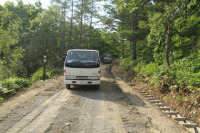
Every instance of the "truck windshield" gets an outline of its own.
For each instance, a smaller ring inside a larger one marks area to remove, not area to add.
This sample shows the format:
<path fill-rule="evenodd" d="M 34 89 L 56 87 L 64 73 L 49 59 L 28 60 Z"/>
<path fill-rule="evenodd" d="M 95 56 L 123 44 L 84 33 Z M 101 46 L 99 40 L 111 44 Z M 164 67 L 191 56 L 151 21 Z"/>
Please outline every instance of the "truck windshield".
<path fill-rule="evenodd" d="M 100 67 L 99 55 L 97 51 L 69 51 L 67 55 L 66 62 L 65 60 L 65 65 L 66 67 L 77 68 L 96 68 Z"/>

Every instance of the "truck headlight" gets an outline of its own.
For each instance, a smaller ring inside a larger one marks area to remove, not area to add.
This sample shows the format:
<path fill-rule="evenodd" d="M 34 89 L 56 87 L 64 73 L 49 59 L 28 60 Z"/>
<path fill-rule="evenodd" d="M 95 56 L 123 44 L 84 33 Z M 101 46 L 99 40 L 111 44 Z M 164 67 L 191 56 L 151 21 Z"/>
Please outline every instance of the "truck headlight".
<path fill-rule="evenodd" d="M 67 75 L 65 76 L 66 80 L 73 80 L 74 78 L 74 76 L 72 75 Z"/>
<path fill-rule="evenodd" d="M 91 76 L 91 80 L 99 80 L 100 78 L 100 76 Z"/>

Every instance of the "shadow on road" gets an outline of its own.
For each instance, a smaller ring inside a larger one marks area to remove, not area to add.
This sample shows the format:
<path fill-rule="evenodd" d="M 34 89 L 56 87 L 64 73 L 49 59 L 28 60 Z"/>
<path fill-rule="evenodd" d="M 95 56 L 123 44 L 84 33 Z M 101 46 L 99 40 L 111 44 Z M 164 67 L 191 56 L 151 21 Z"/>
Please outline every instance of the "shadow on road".
<path fill-rule="evenodd" d="M 71 93 L 83 97 L 95 100 L 100 100 L 113 102 L 119 104 L 128 105 L 139 106 L 146 107 L 146 103 L 138 96 L 133 94 L 127 93 L 122 91 L 118 85 L 113 81 L 108 80 L 102 80 L 100 89 L 97 89 L 93 86 L 73 86 L 70 90 Z"/>

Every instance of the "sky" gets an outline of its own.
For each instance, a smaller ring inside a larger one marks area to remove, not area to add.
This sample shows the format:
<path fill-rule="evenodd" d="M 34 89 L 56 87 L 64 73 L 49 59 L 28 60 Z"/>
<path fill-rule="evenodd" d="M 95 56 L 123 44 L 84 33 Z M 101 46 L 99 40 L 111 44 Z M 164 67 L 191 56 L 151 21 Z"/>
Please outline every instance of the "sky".
<path fill-rule="evenodd" d="M 42 8 L 48 9 L 48 6 L 52 5 L 50 3 L 51 0 L 22 0 L 24 4 L 29 4 L 27 3 L 33 4 L 38 1 L 40 1 L 42 4 Z M 105 15 L 105 12 L 103 10 L 103 5 L 106 3 L 102 2 L 99 2 L 98 4 L 100 8 L 101 6 L 101 9 L 97 12 L 100 13 L 101 15 Z M 16 4 L 17 4 L 17 0 L 0 0 L 0 5 L 4 6 L 3 5 L 8 1 L 13 2 Z M 94 25 L 95 29 L 97 27 L 101 27 L 102 25 L 102 23 L 100 22 L 99 23 Z M 98 19 L 94 18 L 93 17 L 93 21 L 99 21 Z"/>
<path fill-rule="evenodd" d="M 42 4 L 42 8 L 46 8 L 47 10 L 48 6 L 50 6 L 50 0 L 41 0 L 40 1 Z M 27 3 L 33 4 L 38 1 L 40 0 L 23 0 L 22 1 L 24 2 L 22 3 L 29 4 Z M 17 0 L 0 0 L 0 5 L 4 5 L 4 3 L 8 1 L 12 2 L 17 3 Z"/>
<path fill-rule="evenodd" d="M 40 1 L 42 4 L 42 8 L 43 8 L 47 9 L 48 7 L 49 5 L 50 7 L 50 1 L 52 0 L 22 0 L 24 4 L 29 4 L 27 3 L 33 4 L 38 1 Z M 2 5 L 3 6 L 7 1 L 14 2 L 16 5 L 17 1 L 18 0 L 0 0 L 0 5 Z M 103 6 L 100 8 L 102 8 L 105 3 L 103 2 L 101 2 L 97 3 Z M 100 13 L 103 13 L 103 9 L 101 9 Z"/>

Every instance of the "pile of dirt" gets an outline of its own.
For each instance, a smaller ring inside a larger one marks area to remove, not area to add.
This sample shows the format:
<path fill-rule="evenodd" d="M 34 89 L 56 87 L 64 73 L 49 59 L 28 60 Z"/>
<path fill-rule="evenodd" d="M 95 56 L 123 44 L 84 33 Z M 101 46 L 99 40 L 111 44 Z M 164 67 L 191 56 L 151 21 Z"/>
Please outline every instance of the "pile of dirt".
<path fill-rule="evenodd" d="M 190 93 L 191 94 L 185 93 L 181 93 L 174 89 L 170 89 L 170 91 L 162 91 L 166 89 L 162 88 L 164 87 L 160 85 L 156 86 L 153 86 L 142 80 L 137 78 L 134 73 L 126 72 L 129 74 L 126 74 L 122 73 L 120 66 L 117 66 L 113 65 L 113 70 L 119 75 L 123 75 L 123 79 L 126 79 L 127 81 L 131 81 L 134 85 L 144 90 L 155 97 L 155 98 L 159 100 L 167 106 L 171 108 L 173 110 L 179 112 L 180 115 L 186 117 L 191 121 L 198 124 L 199 127 L 200 125 L 200 98 L 198 97 L 194 94 Z"/>

